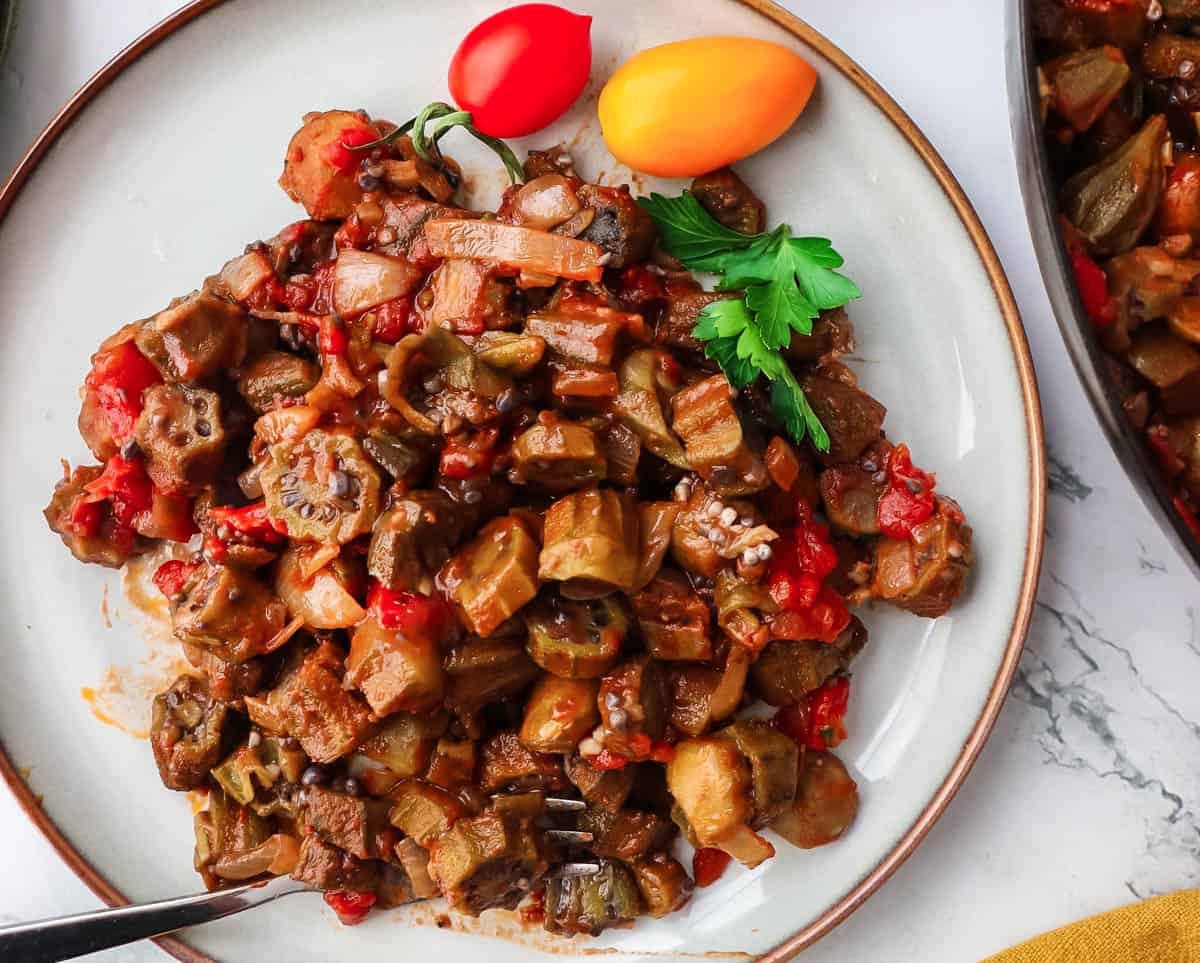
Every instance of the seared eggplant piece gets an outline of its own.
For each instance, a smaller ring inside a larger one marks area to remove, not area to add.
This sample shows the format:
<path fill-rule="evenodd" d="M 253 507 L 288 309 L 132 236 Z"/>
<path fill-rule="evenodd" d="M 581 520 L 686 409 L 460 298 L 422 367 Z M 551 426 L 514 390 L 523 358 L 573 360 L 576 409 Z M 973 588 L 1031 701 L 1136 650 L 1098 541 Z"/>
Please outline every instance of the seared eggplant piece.
<path fill-rule="evenodd" d="M 280 641 L 287 615 L 283 602 L 265 585 L 249 573 L 232 567 L 202 563 L 184 583 L 183 590 L 169 601 L 174 635 L 181 641 L 209 647 L 218 657 L 230 662 L 239 663 L 268 652 Z"/>
<path fill-rule="evenodd" d="M 220 758 L 228 711 L 224 703 L 212 698 L 207 686 L 203 680 L 191 675 L 180 675 L 167 690 L 154 698 L 150 741 L 163 785 L 172 790 L 189 790 L 201 785 Z"/>
<path fill-rule="evenodd" d="M 684 576 L 676 570 L 664 570 L 657 575 L 644 590 L 633 597 L 632 602 L 648 652 L 656 659 L 667 660 L 703 661 L 711 658 L 713 653 L 710 635 L 711 612 L 708 604 L 693 591 Z"/>
<path fill-rule="evenodd" d="M 648 915 L 657 918 L 662 918 L 682 908 L 690 899 L 694 889 L 693 881 L 679 862 L 665 852 L 659 852 L 641 858 L 630 864 Z"/>
<path fill-rule="evenodd" d="M 241 364 L 246 354 L 249 319 L 240 307 L 206 293 L 196 292 L 184 298 L 177 299 L 168 307 L 143 323 L 135 336 L 137 347 L 158 369 L 165 380 L 192 383 L 208 380 L 223 368 L 234 368 Z"/>
<path fill-rule="evenodd" d="M 640 437 L 646 449 L 674 466 L 685 469 L 690 466 L 682 445 L 667 423 L 659 395 L 658 373 L 662 367 L 661 360 L 669 356 L 657 349 L 644 348 L 631 352 L 621 364 L 619 370 L 619 393 L 612 405 L 616 416 Z"/>
<path fill-rule="evenodd" d="M 633 876 L 625 866 L 613 861 L 604 861 L 599 873 L 585 876 L 554 877 L 547 884 L 544 903 L 545 910 L 544 925 L 549 932 L 563 934 L 580 934 L 599 935 L 605 928 L 636 918 L 642 911 L 640 892 Z"/>
<path fill-rule="evenodd" d="M 486 638 L 538 594 L 538 543 L 521 517 L 508 515 L 489 522 L 477 536 L 442 568 L 439 579 L 467 625 L 476 634 Z"/>
<path fill-rule="evenodd" d="M 430 850 L 429 873 L 453 907 L 473 915 L 494 907 L 512 909 L 546 871 L 547 863 L 540 847 L 535 828 L 530 820 L 506 818 L 494 812 L 486 812 L 478 816 L 457 820 L 449 830 L 433 842 Z"/>
<path fill-rule="evenodd" d="M 599 677 L 617 661 L 622 642 L 628 632 L 629 619 L 623 606 L 615 595 L 589 600 L 563 599 L 558 593 L 550 592 L 542 595 L 526 612 L 525 621 L 528 631 L 527 650 L 534 661 L 542 668 L 554 675 L 570 679 Z"/>
<path fill-rule="evenodd" d="M 595 215 L 586 229 L 579 236 L 600 246 L 609 256 L 607 267 L 620 268 L 632 263 L 645 260 L 655 239 L 656 229 L 652 219 L 633 198 L 627 185 L 616 187 L 583 184 L 576 193 L 584 207 L 594 211 Z"/>
<path fill-rule="evenodd" d="M 292 878 L 322 891 L 359 892 L 374 892 L 379 884 L 380 864 L 373 860 L 362 860 L 313 834 L 303 837 L 297 864 L 290 874 Z"/>
<path fill-rule="evenodd" d="M 449 789 L 456 788 L 473 782 L 477 761 L 477 744 L 472 740 L 460 741 L 442 737 L 437 743 L 424 779 L 431 783 Z"/>
<path fill-rule="evenodd" d="M 1163 408 L 1169 416 L 1200 414 L 1200 352 L 1190 344 L 1169 331 L 1154 327 L 1146 327 L 1134 340 L 1128 354 L 1129 363 L 1140 375 L 1156 387 Z"/>
<path fill-rule="evenodd" d="M 566 776 L 590 805 L 615 813 L 623 806 L 633 787 L 637 770 L 636 766 L 628 765 L 619 769 L 597 770 L 582 756 L 577 754 L 566 757 L 564 767 Z"/>
<path fill-rule="evenodd" d="M 732 740 L 750 765 L 754 810 L 749 823 L 752 828 L 762 828 L 782 812 L 796 798 L 797 774 L 799 751 L 796 742 L 762 720 L 742 719 L 727 725 L 716 733 L 716 737 Z"/>
<path fill-rule="evenodd" d="M 855 461 L 868 446 L 879 440 L 886 411 L 885 407 L 865 392 L 841 381 L 815 375 L 801 378 L 801 384 L 811 406 L 830 436 L 830 450 L 819 455 L 822 462 L 829 465 Z"/>
<path fill-rule="evenodd" d="M 834 675 L 847 669 L 851 661 L 867 643 L 867 631 L 861 620 L 852 615 L 850 623 L 833 644 L 812 640 L 777 640 L 768 644 L 751 668 L 751 677 L 756 693 L 770 705 L 781 706 L 799 703 Z"/>
<path fill-rule="evenodd" d="M 460 537 L 463 519 L 462 514 L 448 496 L 439 491 L 417 491 L 391 500 L 388 510 L 381 515 L 374 527 L 368 555 L 368 572 L 391 590 L 416 592 L 431 586 L 433 574 L 450 558 L 452 549 Z"/>
<path fill-rule="evenodd" d="M 950 499 L 938 495 L 934 516 L 915 527 L 912 540 L 881 538 L 876 546 L 875 572 L 871 593 L 921 617 L 936 618 L 946 613 L 962 591 L 973 560 L 970 527 L 964 523 L 961 509 Z"/>
<path fill-rule="evenodd" d="M 736 296 L 730 293 L 705 291 L 697 284 L 679 284 L 674 282 L 667 286 L 664 308 L 655 325 L 654 338 L 656 343 L 671 348 L 699 353 L 703 351 L 703 344 L 694 337 L 693 332 L 703 310 L 710 304 Z"/>
<path fill-rule="evenodd" d="M 208 647 L 185 642 L 182 646 L 184 654 L 190 664 L 201 671 L 207 680 L 209 688 L 214 698 L 224 702 L 236 702 L 245 696 L 257 693 L 261 687 L 267 671 L 267 660 L 259 658 L 250 659 L 241 663 L 233 663 L 220 658 Z"/>
<path fill-rule="evenodd" d="M 556 756 L 531 750 L 522 743 L 517 733 L 512 731 L 501 731 L 487 740 L 482 747 L 479 785 L 486 793 L 506 789 L 518 791 L 534 789 L 555 790 L 563 788 L 566 783 L 561 762 Z"/>
<path fill-rule="evenodd" d="M 795 801 L 771 822 L 771 827 L 793 845 L 806 849 L 828 844 L 841 837 L 854 820 L 858 806 L 858 790 L 855 782 L 839 759 L 831 751 L 807 751 L 801 763 Z"/>
<path fill-rule="evenodd" d="M 577 823 L 579 829 L 592 834 L 593 840 L 589 848 L 601 857 L 631 862 L 650 853 L 668 848 L 676 834 L 677 828 L 669 819 L 652 812 L 629 809 L 613 810 L 597 807 L 580 814 Z"/>
<path fill-rule="evenodd" d="M 359 748 L 364 754 L 384 766 L 397 777 L 404 778 L 421 775 L 430 764 L 436 746 L 440 745 L 439 738 L 446 730 L 450 720 L 446 713 L 437 713 L 432 715 L 397 712 L 387 718 L 372 737 Z"/>
<path fill-rule="evenodd" d="M 470 640 L 454 648 L 444 661 L 447 683 L 445 704 L 455 712 L 471 712 L 487 704 L 516 694 L 526 687 L 538 677 L 538 668 L 527 654 L 521 640 L 512 638 Z"/>
<path fill-rule="evenodd" d="M 725 167 L 694 179 L 690 188 L 691 192 L 710 215 L 722 225 L 741 234 L 752 235 L 762 233 L 765 225 L 765 205 L 732 169 Z"/>
<path fill-rule="evenodd" d="M 523 745 L 536 752 L 569 754 L 575 750 L 581 740 L 588 735 L 600 720 L 595 701 L 600 684 L 594 680 L 561 678 L 555 675 L 544 675 L 534 687 L 528 698 L 519 737 Z"/>
<path fill-rule="evenodd" d="M 670 722 L 675 728 L 689 736 L 701 736 L 713 723 L 711 701 L 723 678 L 720 670 L 707 665 L 697 664 L 676 664 L 669 669 L 668 684 L 670 696 Z"/>
<path fill-rule="evenodd" d="M 636 556 L 638 517 L 632 499 L 609 490 L 590 489 L 575 492 L 553 503 L 545 514 L 543 544 L 538 564 L 538 579 L 560 581 L 560 592 L 568 598 L 585 599 L 601 597 L 615 591 L 628 591 L 632 586 L 637 570 Z"/>
<path fill-rule="evenodd" d="M 1042 66 L 1042 71 L 1050 86 L 1050 106 L 1078 132 L 1086 131 L 1113 102 L 1130 78 L 1131 71 L 1121 50 L 1110 45 L 1067 54 L 1049 61 Z"/>
<path fill-rule="evenodd" d="M 379 827 L 380 807 L 375 801 L 318 785 L 307 786 L 304 813 L 306 826 L 327 842 L 361 859 L 375 858 L 379 855 L 375 842 L 376 831 Z M 372 808 L 374 812 L 376 826 L 372 826 Z"/>

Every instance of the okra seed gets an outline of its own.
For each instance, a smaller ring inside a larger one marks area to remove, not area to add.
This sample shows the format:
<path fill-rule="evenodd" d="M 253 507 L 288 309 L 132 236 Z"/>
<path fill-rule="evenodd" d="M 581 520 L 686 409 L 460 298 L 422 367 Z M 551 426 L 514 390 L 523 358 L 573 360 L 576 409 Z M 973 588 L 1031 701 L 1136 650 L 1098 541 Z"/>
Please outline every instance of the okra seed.
<path fill-rule="evenodd" d="M 261 735 L 258 730 L 251 730 L 247 738 L 247 744 L 249 748 L 255 748 L 261 744 Z"/>
<path fill-rule="evenodd" d="M 307 767 L 302 774 L 300 780 L 301 784 L 305 786 L 322 785 L 328 781 L 329 777 L 329 772 L 325 767 L 318 764 L 314 764 Z"/>
<path fill-rule="evenodd" d="M 737 518 L 737 510 L 731 506 L 723 509 L 723 510 L 720 514 L 720 521 L 726 525 L 732 525 Z"/>

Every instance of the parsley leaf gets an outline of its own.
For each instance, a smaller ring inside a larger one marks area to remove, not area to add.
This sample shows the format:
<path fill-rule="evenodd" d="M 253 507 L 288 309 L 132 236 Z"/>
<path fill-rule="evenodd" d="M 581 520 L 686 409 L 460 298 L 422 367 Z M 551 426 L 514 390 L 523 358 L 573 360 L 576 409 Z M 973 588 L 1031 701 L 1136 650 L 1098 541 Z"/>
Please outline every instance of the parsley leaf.
<path fill-rule="evenodd" d="M 665 246 L 673 255 L 686 263 L 713 255 L 739 250 L 752 244 L 754 237 L 737 233 L 725 227 L 710 216 L 690 192 L 685 191 L 677 198 L 669 198 L 656 193 L 638 198 L 638 202 L 650 215 L 658 226 Z M 696 270 L 714 270 L 697 266 Z"/>
<path fill-rule="evenodd" d="M 638 201 L 658 225 L 664 247 L 690 269 L 720 275 L 716 286 L 719 291 L 743 291 L 743 298 L 716 301 L 703 308 L 692 335 L 705 343 L 705 354 L 718 363 L 733 386 L 745 387 L 761 375 L 771 383 L 770 394 L 773 410 L 797 442 L 807 437 L 818 450 L 828 451 L 830 439 L 780 350 L 790 343 L 793 331 L 809 336 L 820 311 L 834 309 L 862 295 L 855 282 L 836 272 L 844 262 L 827 238 L 792 236 L 789 225 L 781 225 L 768 233 L 742 236 L 714 220 L 689 191 L 676 198 L 653 194 Z"/>

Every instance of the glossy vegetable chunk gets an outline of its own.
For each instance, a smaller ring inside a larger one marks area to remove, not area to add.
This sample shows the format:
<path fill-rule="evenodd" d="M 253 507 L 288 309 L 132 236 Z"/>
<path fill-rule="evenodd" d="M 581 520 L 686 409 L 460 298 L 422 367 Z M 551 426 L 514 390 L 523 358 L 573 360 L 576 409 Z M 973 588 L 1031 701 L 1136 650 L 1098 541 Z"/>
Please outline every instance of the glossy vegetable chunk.
<path fill-rule="evenodd" d="M 479 782 L 481 788 L 489 792 L 505 789 L 516 791 L 535 789 L 552 790 L 562 788 L 565 784 L 562 765 L 556 756 L 532 750 L 524 745 L 516 732 L 502 730 L 487 740 L 482 746 Z"/>
<path fill-rule="evenodd" d="M 663 737 L 667 720 L 667 699 L 664 675 L 657 662 L 646 656 L 637 656 L 619 665 L 602 677 L 598 699 L 603 729 L 603 748 L 609 752 L 632 759 L 644 759 L 650 755 L 653 741 Z"/>
<path fill-rule="evenodd" d="M 709 607 L 691 588 L 684 576 L 676 570 L 665 570 L 657 575 L 632 601 L 643 639 L 651 656 L 661 660 L 679 660 L 702 661 L 710 659 L 713 653 L 710 631 L 711 615 Z"/>
<path fill-rule="evenodd" d="M 288 146 L 280 185 L 291 199 L 303 205 L 311 217 L 317 220 L 341 219 L 350 215 L 362 193 L 356 179 L 359 156 L 346 147 L 368 143 L 379 136 L 362 115 L 350 111 L 332 110 L 305 114 L 303 125 L 293 136 Z"/>
<path fill-rule="evenodd" d="M 373 464 L 366 457 L 357 441 L 349 435 L 313 430 L 298 440 L 273 445 L 270 450 L 270 462 L 262 473 L 262 485 L 268 513 L 293 539 L 343 544 L 370 531 L 379 513 L 380 477 Z"/>
<path fill-rule="evenodd" d="M 470 630 L 485 638 L 536 595 L 538 588 L 538 546 L 534 537 L 521 519 L 513 514 L 493 520 L 480 531 L 479 535 L 443 567 L 439 578 Z"/>
<path fill-rule="evenodd" d="M 617 661 L 622 641 L 628 632 L 629 620 L 624 608 L 615 596 L 589 600 L 566 599 L 555 593 L 542 595 L 526 612 L 525 620 L 528 631 L 527 649 L 532 659 L 545 671 L 564 678 L 593 678 L 601 675 Z"/>
<path fill-rule="evenodd" d="M 221 400 L 215 392 L 180 384 L 162 384 L 148 389 L 143 396 L 143 408 L 135 428 L 135 438 L 146 462 L 147 472 L 157 487 L 168 491 L 195 492 L 215 479 L 222 465 L 227 440 L 222 420 Z"/>
<path fill-rule="evenodd" d="M 603 596 L 615 590 L 626 591 L 632 587 L 637 567 L 636 551 L 638 518 L 632 500 L 611 490 L 590 489 L 575 492 L 553 503 L 547 511 L 544 520 L 543 546 L 538 561 L 538 579 L 560 581 L 560 590 L 565 597 L 583 599 Z"/>
<path fill-rule="evenodd" d="M 658 373 L 664 354 L 657 349 L 643 348 L 630 353 L 619 368 L 619 393 L 613 404 L 614 412 L 622 422 L 638 434 L 647 450 L 673 465 L 686 469 L 689 464 L 682 445 L 667 423 L 659 394 Z"/>
<path fill-rule="evenodd" d="M 839 759 L 832 753 L 820 750 L 807 752 L 801 765 L 795 802 L 772 821 L 771 827 L 792 844 L 805 849 L 828 844 L 841 837 L 854 820 L 858 807 L 858 790 L 855 782 Z"/>
<path fill-rule="evenodd" d="M 524 896 L 530 883 L 544 873 L 547 865 L 532 825 L 528 820 L 512 820 L 490 811 L 478 816 L 459 820 L 432 844 L 430 852 L 429 873 L 454 907 L 474 915 L 492 907 L 511 908 Z"/>
<path fill-rule="evenodd" d="M 681 864 L 667 853 L 659 852 L 635 861 L 631 866 L 647 912 L 652 917 L 661 918 L 682 908 L 690 899 L 695 885 Z"/>
<path fill-rule="evenodd" d="M 320 376 L 320 368 L 306 359 L 290 353 L 279 351 L 271 351 L 262 355 L 244 369 L 238 383 L 239 392 L 257 413 L 265 413 L 282 400 L 301 398 L 316 384 Z"/>
<path fill-rule="evenodd" d="M 305 883 L 319 890 L 362 893 L 373 893 L 379 882 L 379 864 L 373 861 L 364 861 L 312 834 L 303 838 L 297 863 L 290 875 L 294 879 Z"/>
<path fill-rule="evenodd" d="M 633 198 L 627 185 L 615 187 L 586 184 L 578 190 L 578 196 L 585 209 L 593 211 L 595 215 L 579 237 L 599 245 L 607 256 L 606 267 L 618 268 L 646 259 L 655 239 L 656 231 L 652 220 Z"/>
<path fill-rule="evenodd" d="M 523 722 L 519 732 L 519 738 L 523 745 L 536 752 L 567 754 L 573 752 L 580 742 L 600 721 L 595 699 L 600 685 L 595 680 L 562 678 L 554 675 L 545 675 L 537 683 L 528 697 Z"/>
<path fill-rule="evenodd" d="M 205 563 L 198 567 L 185 583 L 182 591 L 171 599 L 170 609 L 174 635 L 182 641 L 209 647 L 220 657 L 228 661 L 238 663 L 270 651 L 280 638 L 286 619 L 286 610 L 281 600 L 267 587 L 250 574 L 236 568 Z"/>
<path fill-rule="evenodd" d="M 609 926 L 635 918 L 642 911 L 640 893 L 633 876 L 627 868 L 617 862 L 605 861 L 597 875 L 552 878 L 546 887 L 545 904 L 545 928 L 551 933 L 597 935 Z"/>
<path fill-rule="evenodd" d="M 441 706 L 445 683 L 438 640 L 404 634 L 398 630 L 385 628 L 373 614 L 363 620 L 354 631 L 347 661 L 347 684 L 360 690 L 375 713 L 381 717 L 397 711 L 426 712 Z"/>
<path fill-rule="evenodd" d="M 752 793 L 754 807 L 750 825 L 756 829 L 764 826 L 791 804 L 796 795 L 796 776 L 800 753 L 795 741 L 761 720 L 741 719 L 726 726 L 716 733 L 717 737 L 731 740 L 750 764 Z"/>
<path fill-rule="evenodd" d="M 768 483 L 765 467 L 758 455 L 751 450 L 745 440 L 741 424 L 730 400 L 731 387 L 724 375 L 715 375 L 676 394 L 672 400 L 673 429 L 683 439 L 688 462 L 704 479 L 713 483 L 727 494 L 742 494 L 763 489 Z"/>
<path fill-rule="evenodd" d="M 752 235 L 762 232 L 766 224 L 765 205 L 741 178 L 731 168 L 723 167 L 695 178 L 690 187 L 691 192 L 710 215 L 719 223 L 741 234 Z"/>
<path fill-rule="evenodd" d="M 447 687 L 445 700 L 447 707 L 458 712 L 470 712 L 488 703 L 516 694 L 537 678 L 538 668 L 526 653 L 520 640 L 512 638 L 496 639 L 474 639 L 454 648 L 446 659 Z"/>
<path fill-rule="evenodd" d="M 532 484 L 550 491 L 565 491 L 602 481 L 606 475 L 607 463 L 594 432 L 588 427 L 552 417 L 545 417 L 520 435 L 513 444 L 512 453 L 517 482 Z"/>
<path fill-rule="evenodd" d="M 135 335 L 137 348 L 152 362 L 166 380 L 194 383 L 211 377 L 222 368 L 238 366 L 246 355 L 248 318 L 240 307 L 205 293 L 198 292 L 175 301 L 168 307 L 143 323 Z"/>
<path fill-rule="evenodd" d="M 392 804 L 388 818 L 392 825 L 424 847 L 428 847 L 447 831 L 464 813 L 463 805 L 443 789 L 419 780 L 404 780 L 391 792 Z"/>
<path fill-rule="evenodd" d="M 817 376 L 807 376 L 800 380 L 810 404 L 829 434 L 830 450 L 820 456 L 822 461 L 828 464 L 855 461 L 867 447 L 879 439 L 886 410 L 882 404 L 858 388 L 833 379 Z"/>
<path fill-rule="evenodd" d="M 212 698 L 205 681 L 189 675 L 182 675 L 164 692 L 155 697 L 153 704 L 150 742 L 163 784 L 169 789 L 189 790 L 203 783 L 209 771 L 219 761 L 226 727 L 227 708 L 225 704 Z"/>
<path fill-rule="evenodd" d="M 1143 377 L 1157 388 L 1164 409 L 1171 415 L 1184 415 L 1200 413 L 1200 351 L 1171 332 L 1158 328 L 1147 328 L 1136 337 L 1129 351 L 1129 363 Z"/>
<path fill-rule="evenodd" d="M 630 794 L 636 777 L 636 766 L 627 766 L 617 769 L 597 770 L 583 757 L 577 754 L 566 757 L 564 767 L 566 776 L 589 804 L 607 811 L 615 812 L 621 808 Z"/>
<path fill-rule="evenodd" d="M 380 516 L 373 530 L 368 555 L 368 569 L 371 575 L 392 591 L 421 591 L 428 588 L 434 574 L 450 557 L 452 548 L 459 539 L 464 520 L 461 510 L 445 493 L 434 491 L 415 491 L 402 496 L 392 498 L 388 509 Z"/>
<path fill-rule="evenodd" d="M 1132 247 L 1153 218 L 1163 184 L 1162 146 L 1168 130 L 1163 115 L 1154 115 L 1147 120 L 1141 129 L 1118 149 L 1095 164 L 1077 173 L 1063 185 L 1062 203 L 1065 214 L 1087 241 L 1093 253 L 1099 255 L 1116 254 Z"/>
<path fill-rule="evenodd" d="M 306 825 L 322 838 L 341 849 L 361 859 L 367 859 L 377 855 L 374 839 L 374 830 L 379 827 L 371 825 L 373 809 L 378 820 L 379 807 L 373 801 L 318 785 L 307 787 L 304 813 Z"/>
<path fill-rule="evenodd" d="M 945 613 L 961 592 L 973 561 L 970 526 L 964 524 L 961 511 L 952 500 L 938 496 L 934 516 L 916 527 L 912 541 L 881 538 L 877 544 L 873 593 L 881 598 L 922 617 L 935 618 Z"/>
<path fill-rule="evenodd" d="M 377 732 L 361 746 L 361 751 L 370 758 L 382 764 L 397 777 L 404 778 L 417 776 L 423 773 L 429 765 L 436 745 L 449 724 L 449 718 L 444 712 L 431 715 L 402 712 L 390 714 L 381 724 Z"/>
<path fill-rule="evenodd" d="M 801 702 L 805 696 L 817 689 L 835 674 L 846 669 L 851 661 L 866 644 L 867 630 L 858 617 L 852 617 L 850 624 L 833 644 L 812 640 L 780 640 L 769 643 L 751 668 L 751 677 L 756 693 L 770 705 L 783 706 Z"/>
<path fill-rule="evenodd" d="M 1106 46 L 1068 54 L 1050 61 L 1043 65 L 1042 69 L 1050 85 L 1051 106 L 1077 131 L 1086 131 L 1115 99 L 1131 76 L 1131 71 L 1121 51 L 1117 47 Z"/>

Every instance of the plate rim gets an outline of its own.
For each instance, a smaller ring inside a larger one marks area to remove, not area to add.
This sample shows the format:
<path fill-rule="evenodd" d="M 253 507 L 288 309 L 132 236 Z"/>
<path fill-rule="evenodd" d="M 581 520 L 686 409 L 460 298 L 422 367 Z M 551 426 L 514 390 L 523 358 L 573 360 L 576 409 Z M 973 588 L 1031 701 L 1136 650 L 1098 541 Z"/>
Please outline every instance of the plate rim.
<path fill-rule="evenodd" d="M 821 55 L 873 103 L 917 153 L 958 215 L 992 287 L 1010 344 L 1023 405 L 1028 444 L 1030 503 L 1024 562 L 1015 611 L 1000 665 L 978 716 L 947 775 L 917 818 L 870 872 L 819 917 L 761 956 L 762 963 L 783 963 L 831 931 L 881 887 L 918 846 L 960 789 L 995 725 L 1017 667 L 1033 613 L 1044 545 L 1046 474 L 1042 412 L 1035 370 L 1020 314 L 999 257 L 971 202 L 944 160 L 910 116 L 861 66 L 815 28 L 770 0 L 734 0 L 777 25 Z M 39 134 L 0 189 L 0 225 L 41 159 L 91 101 L 142 55 L 202 15 L 228 0 L 191 0 L 122 49 L 79 88 Z M 104 903 L 113 907 L 128 905 L 128 898 L 85 858 L 41 806 L 40 799 L 9 757 L 0 733 L 0 775 L 27 816 L 71 870 Z M 175 936 L 153 940 L 180 963 L 218 963 Z"/>

